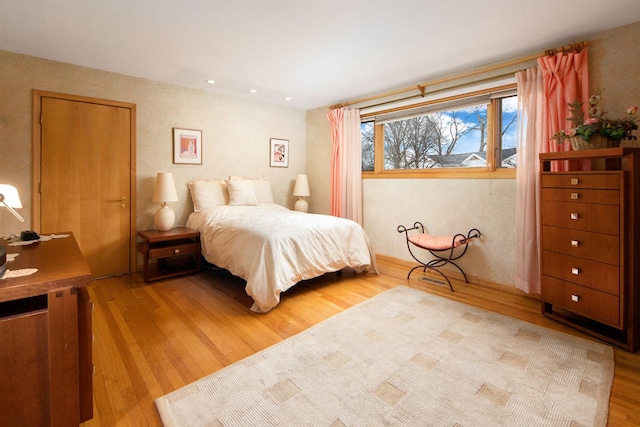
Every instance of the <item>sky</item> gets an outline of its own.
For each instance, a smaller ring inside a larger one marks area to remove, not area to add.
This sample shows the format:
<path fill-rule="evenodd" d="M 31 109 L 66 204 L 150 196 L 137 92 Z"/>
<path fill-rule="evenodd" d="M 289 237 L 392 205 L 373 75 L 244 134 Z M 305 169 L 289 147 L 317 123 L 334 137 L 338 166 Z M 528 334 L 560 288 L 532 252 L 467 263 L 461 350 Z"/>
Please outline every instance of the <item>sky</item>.
<path fill-rule="evenodd" d="M 474 152 L 478 150 L 480 137 L 480 131 L 472 131 L 461 139 L 457 144 L 454 153 L 461 153 Z M 504 116 L 503 120 L 505 123 L 509 123 L 510 119 L 517 114 L 517 98 L 516 96 L 503 99 L 503 110 Z M 503 136 L 503 148 L 512 148 L 516 147 L 517 139 L 517 122 L 510 126 L 507 132 Z M 475 115 L 471 113 L 475 110 L 471 108 L 467 110 L 469 113 L 465 120 L 466 125 L 470 127 L 478 125 Z"/>

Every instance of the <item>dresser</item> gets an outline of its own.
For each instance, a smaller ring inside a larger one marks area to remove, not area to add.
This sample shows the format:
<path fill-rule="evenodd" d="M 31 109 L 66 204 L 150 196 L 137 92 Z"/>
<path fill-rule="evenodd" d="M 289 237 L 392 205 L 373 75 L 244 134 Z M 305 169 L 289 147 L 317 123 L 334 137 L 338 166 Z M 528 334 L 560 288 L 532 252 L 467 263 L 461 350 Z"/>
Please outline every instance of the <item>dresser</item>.
<path fill-rule="evenodd" d="M 86 288 L 91 278 L 89 269 L 72 234 L 66 233 L 69 237 L 34 243 L 26 246 L 7 246 L 7 254 L 17 254 L 16 259 L 7 265 L 9 270 L 38 269 L 33 275 L 0 279 L 0 426 L 73 426 L 93 417 L 92 384 L 92 330 L 91 326 L 92 304 Z"/>
<path fill-rule="evenodd" d="M 640 163 L 640 148 L 611 148 L 540 154 L 540 169 L 541 201 L 540 205 L 541 255 L 541 291 L 542 311 L 544 315 L 634 352 L 640 344 L 640 234 Z M 568 171 L 557 171 L 560 164 L 567 165 Z"/>

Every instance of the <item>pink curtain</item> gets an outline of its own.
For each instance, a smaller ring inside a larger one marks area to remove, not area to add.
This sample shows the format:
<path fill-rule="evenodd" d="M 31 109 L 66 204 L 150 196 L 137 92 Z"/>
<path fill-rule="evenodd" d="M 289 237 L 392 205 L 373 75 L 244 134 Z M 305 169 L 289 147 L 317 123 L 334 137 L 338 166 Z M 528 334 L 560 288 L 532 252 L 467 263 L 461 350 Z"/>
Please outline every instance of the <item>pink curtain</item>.
<path fill-rule="evenodd" d="M 540 294 L 539 188 L 539 153 L 565 151 L 571 150 L 569 142 L 559 144 L 551 137 L 558 131 L 568 127 L 572 124 L 566 120 L 570 115 L 568 104 L 577 99 L 581 102 L 586 101 L 589 95 L 588 80 L 588 53 L 586 47 L 580 52 L 558 53 L 553 56 L 545 56 L 538 59 L 538 66 L 517 73 L 520 131 L 518 142 L 518 163 L 516 181 L 516 261 L 515 284 L 517 288 L 528 294 Z M 577 167 L 565 162 L 554 165 L 554 170 L 566 170 Z"/>
<path fill-rule="evenodd" d="M 571 151 L 570 143 L 567 141 L 560 145 L 551 137 L 557 132 L 572 125 L 567 120 L 570 116 L 568 104 L 576 100 L 583 103 L 583 109 L 587 112 L 588 108 L 586 102 L 589 96 L 588 67 L 588 50 L 585 46 L 580 52 L 558 53 L 552 56 L 545 56 L 538 59 L 538 66 L 542 72 L 544 81 L 548 127 L 548 143 L 543 146 L 543 152 Z M 567 168 L 565 163 L 563 170 Z"/>
<path fill-rule="evenodd" d="M 516 178 L 516 240 L 515 287 L 528 294 L 540 294 L 540 279 L 539 256 L 540 252 L 539 227 L 539 166 L 538 155 L 548 143 L 544 106 L 545 103 L 543 77 L 538 67 L 533 67 L 527 70 L 518 72 L 516 76 L 518 91 L 518 108 L 519 130 L 517 151 L 518 155 Z"/>
<path fill-rule="evenodd" d="M 331 181 L 331 215 L 350 219 L 362 225 L 362 190 L 361 165 L 362 151 L 360 129 L 360 115 L 357 109 L 351 110 L 343 106 L 343 108 L 335 109 L 328 113 L 328 117 L 331 124 L 332 136 Z"/>
<path fill-rule="evenodd" d="M 331 124 L 332 152 L 331 157 L 330 198 L 331 196 L 330 212 L 332 216 L 342 217 L 341 186 L 341 144 L 344 113 L 344 108 L 338 108 L 331 111 L 327 115 Z"/>

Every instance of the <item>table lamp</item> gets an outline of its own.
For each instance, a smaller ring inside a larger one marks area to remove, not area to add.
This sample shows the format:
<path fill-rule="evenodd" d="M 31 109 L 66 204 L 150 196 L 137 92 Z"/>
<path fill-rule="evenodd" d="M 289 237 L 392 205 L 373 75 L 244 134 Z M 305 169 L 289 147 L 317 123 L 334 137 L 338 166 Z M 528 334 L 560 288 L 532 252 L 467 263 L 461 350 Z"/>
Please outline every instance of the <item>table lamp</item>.
<path fill-rule="evenodd" d="M 22 206 L 18 191 L 14 186 L 6 184 L 0 184 L 0 207 L 6 207 L 19 221 L 24 222 L 24 220 L 13 208 L 22 208 Z M 6 248 L 4 246 L 0 246 L 0 278 L 4 276 L 7 266 Z"/>
<path fill-rule="evenodd" d="M 0 184 L 0 207 L 6 207 L 19 221 L 24 222 L 24 220 L 13 208 L 22 208 L 22 206 L 18 191 L 14 186 L 7 184 Z"/>
<path fill-rule="evenodd" d="M 308 212 L 308 204 L 304 197 L 310 196 L 310 192 L 308 183 L 308 179 L 306 174 L 299 174 L 297 176 L 293 192 L 293 196 L 298 196 L 299 198 L 295 203 L 294 210 L 302 212 Z"/>
<path fill-rule="evenodd" d="M 152 201 L 155 203 L 160 203 L 161 207 L 156 212 L 154 218 L 155 224 L 158 230 L 163 231 L 170 230 L 174 224 L 175 220 L 175 212 L 166 204 L 169 202 L 174 202 L 179 200 L 177 194 L 175 185 L 172 173 L 168 172 L 157 173 Z"/>

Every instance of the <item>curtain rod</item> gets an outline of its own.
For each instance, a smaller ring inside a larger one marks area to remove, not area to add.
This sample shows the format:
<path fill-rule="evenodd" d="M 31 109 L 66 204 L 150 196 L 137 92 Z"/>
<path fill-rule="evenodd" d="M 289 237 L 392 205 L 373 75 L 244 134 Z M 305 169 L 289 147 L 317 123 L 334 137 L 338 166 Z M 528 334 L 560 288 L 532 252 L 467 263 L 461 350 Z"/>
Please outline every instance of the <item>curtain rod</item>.
<path fill-rule="evenodd" d="M 562 52 L 564 54 L 575 51 L 579 52 L 589 44 L 586 40 L 578 43 L 573 43 L 566 46 L 563 46 L 558 49 L 551 49 L 545 50 L 544 54 L 538 53 L 505 62 L 458 74 L 447 76 L 424 83 L 371 96 L 341 103 L 330 106 L 330 109 L 334 109 L 392 96 L 411 91 L 416 90 L 420 91 L 420 96 L 424 96 L 427 87 L 443 83 L 454 80 L 468 77 L 527 62 L 534 60 L 544 55 L 553 56 L 558 53 Z"/>
<path fill-rule="evenodd" d="M 588 42 L 583 41 L 581 42 L 573 43 L 566 46 L 563 46 L 557 49 L 550 49 L 545 51 L 545 55 L 550 56 L 554 56 L 558 53 L 563 53 L 563 55 L 572 52 L 579 52 L 587 46 Z"/>

